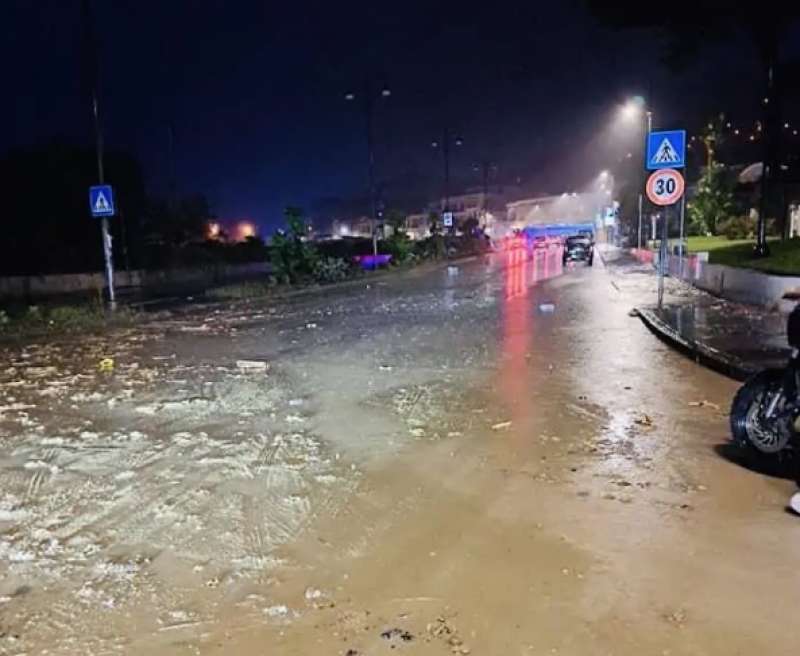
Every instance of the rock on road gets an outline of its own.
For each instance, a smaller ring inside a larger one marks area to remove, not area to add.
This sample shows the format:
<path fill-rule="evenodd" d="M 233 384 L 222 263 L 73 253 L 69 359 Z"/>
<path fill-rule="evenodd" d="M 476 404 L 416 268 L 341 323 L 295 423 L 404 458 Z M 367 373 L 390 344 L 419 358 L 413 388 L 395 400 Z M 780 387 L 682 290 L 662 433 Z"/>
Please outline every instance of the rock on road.
<path fill-rule="evenodd" d="M 755 474 L 719 455 L 727 438 L 726 410 L 736 385 L 670 351 L 627 313 L 642 294 L 622 268 L 580 265 L 563 273 L 557 256 L 539 254 L 531 261 L 513 252 L 448 268 L 426 269 L 288 299 L 185 308 L 157 315 L 138 327 L 106 336 L 3 345 L 0 392 L 0 653 L 105 654 L 420 654 L 795 654 L 797 641 L 778 609 L 800 608 L 800 585 L 794 544 L 800 521 L 782 512 L 792 483 Z M 113 370 L 99 371 L 97 362 L 113 359 Z"/>

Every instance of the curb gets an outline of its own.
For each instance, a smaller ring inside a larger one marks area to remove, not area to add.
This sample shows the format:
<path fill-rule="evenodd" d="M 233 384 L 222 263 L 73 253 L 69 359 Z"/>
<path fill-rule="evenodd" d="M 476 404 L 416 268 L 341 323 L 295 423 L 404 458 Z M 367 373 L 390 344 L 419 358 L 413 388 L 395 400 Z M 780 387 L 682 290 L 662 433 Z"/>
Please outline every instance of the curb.
<path fill-rule="evenodd" d="M 634 308 L 636 313 L 648 329 L 664 342 L 698 363 L 738 381 L 743 381 L 755 374 L 758 370 L 737 357 L 727 354 L 698 341 L 688 339 L 659 317 L 655 311 L 647 308 Z"/>

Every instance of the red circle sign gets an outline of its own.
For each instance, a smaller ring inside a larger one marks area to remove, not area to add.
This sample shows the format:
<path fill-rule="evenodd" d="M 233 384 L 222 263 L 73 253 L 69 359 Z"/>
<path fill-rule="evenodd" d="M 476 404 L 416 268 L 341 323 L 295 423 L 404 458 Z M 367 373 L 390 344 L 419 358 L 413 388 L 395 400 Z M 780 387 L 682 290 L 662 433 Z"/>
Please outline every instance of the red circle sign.
<path fill-rule="evenodd" d="M 683 176 L 677 170 L 671 169 L 662 169 L 654 172 L 648 179 L 646 185 L 646 192 L 649 199 L 652 203 L 661 206 L 671 205 L 677 202 L 683 194 L 685 185 Z"/>

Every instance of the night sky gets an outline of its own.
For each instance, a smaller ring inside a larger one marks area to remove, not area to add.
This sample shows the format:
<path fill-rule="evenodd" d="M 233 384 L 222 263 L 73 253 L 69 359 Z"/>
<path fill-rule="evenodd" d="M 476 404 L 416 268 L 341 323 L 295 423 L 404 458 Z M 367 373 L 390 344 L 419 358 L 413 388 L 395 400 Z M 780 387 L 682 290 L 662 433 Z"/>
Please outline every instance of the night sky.
<path fill-rule="evenodd" d="M 498 164 L 497 181 L 521 180 L 527 189 L 552 193 L 579 187 L 632 144 L 611 129 L 617 106 L 633 93 L 646 96 L 661 127 L 682 127 L 722 110 L 755 116 L 761 82 L 752 49 L 745 39 L 730 38 L 707 49 L 690 72 L 675 74 L 661 64 L 661 37 L 650 31 L 614 32 L 598 24 L 581 2 L 482 3 L 478 9 L 463 3 L 281 3 L 251 0 L 95 0 L 95 19 L 102 49 L 101 72 L 105 135 L 109 146 L 130 149 L 141 159 L 150 190 L 161 193 L 167 186 L 168 125 L 175 124 L 177 181 L 181 192 L 205 192 L 222 219 L 251 218 L 268 230 L 280 222 L 281 209 L 289 203 L 313 210 L 320 198 L 362 196 L 367 182 L 364 119 L 357 104 L 344 101 L 346 90 L 361 91 L 367 79 L 391 87 L 391 98 L 376 100 L 377 163 L 389 207 L 414 189 L 439 184 L 442 164 L 429 145 L 446 125 L 465 138 L 464 148 L 454 154 L 454 176 L 461 185 L 480 183 L 471 165 L 486 158 Z M 0 149 L 40 142 L 56 135 L 91 144 L 90 114 L 81 83 L 80 0 L 3 0 L 0 6 L 0 56 L 4 69 L 5 102 L 0 103 Z"/>

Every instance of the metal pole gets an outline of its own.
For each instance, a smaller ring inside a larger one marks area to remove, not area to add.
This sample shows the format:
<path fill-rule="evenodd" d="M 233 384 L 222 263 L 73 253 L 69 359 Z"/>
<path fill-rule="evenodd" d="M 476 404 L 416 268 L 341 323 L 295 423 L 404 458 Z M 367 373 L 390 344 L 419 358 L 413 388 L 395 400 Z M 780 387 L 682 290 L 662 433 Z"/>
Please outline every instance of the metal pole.
<path fill-rule="evenodd" d="M 775 71 L 774 60 L 776 56 L 774 43 L 770 42 L 770 49 L 768 53 L 769 61 L 767 68 L 767 85 L 766 94 L 763 102 L 764 106 L 761 137 L 763 145 L 762 166 L 762 173 L 760 183 L 760 192 L 759 213 L 757 227 L 757 241 L 754 252 L 757 257 L 764 257 L 769 255 L 769 249 L 766 238 L 766 228 L 767 214 L 769 210 L 769 197 L 773 164 L 772 130 L 774 114 L 777 110 L 778 100 L 775 85 Z"/>
<path fill-rule="evenodd" d="M 683 279 L 684 265 L 684 241 L 685 219 L 685 196 L 681 196 L 680 215 L 679 244 L 680 279 Z"/>
<path fill-rule="evenodd" d="M 638 200 L 638 223 L 637 244 L 637 248 L 641 251 L 642 243 L 642 214 L 643 196 L 640 192 Z"/>
<path fill-rule="evenodd" d="M 486 218 L 488 211 L 488 186 L 490 162 L 486 159 L 482 164 L 483 199 L 482 204 L 482 228 L 486 229 Z"/>
<path fill-rule="evenodd" d="M 445 194 L 444 203 L 444 212 L 449 212 L 449 177 L 450 173 L 449 150 L 449 129 L 445 128 L 443 136 L 444 176 L 444 190 Z M 449 228 L 452 230 L 453 226 Z"/>
<path fill-rule="evenodd" d="M 645 127 L 646 131 L 643 141 L 643 147 L 642 162 L 644 174 L 641 181 L 642 186 L 646 185 L 647 157 L 647 146 L 648 136 L 652 129 L 652 119 L 653 115 L 651 111 L 646 111 L 646 123 Z M 638 211 L 639 215 L 638 244 L 638 248 L 641 249 L 641 244 L 643 204 L 644 201 L 642 192 L 639 194 Z M 655 239 L 655 228 L 653 231 L 653 239 Z"/>
<path fill-rule="evenodd" d="M 99 184 L 104 184 L 104 150 L 100 116 L 98 87 L 99 83 L 99 77 L 97 69 L 97 46 L 94 33 L 90 4 L 90 0 L 83 0 L 83 15 L 87 39 L 89 62 L 91 69 L 91 81 L 92 111 L 95 131 L 98 180 Z M 116 299 L 114 281 L 112 238 L 110 232 L 108 218 L 104 216 L 101 220 L 101 230 L 102 242 L 105 264 L 105 269 L 110 305 L 113 310 L 116 305 Z"/>
<path fill-rule="evenodd" d="M 368 151 L 369 171 L 369 183 L 372 220 L 371 222 L 372 230 L 373 252 L 375 259 L 374 266 L 377 267 L 378 242 L 377 223 L 377 204 L 375 182 L 375 165 L 373 131 L 373 106 L 371 94 L 372 89 L 368 83 L 365 86 L 365 91 L 364 95 Z"/>
<path fill-rule="evenodd" d="M 668 210 L 665 206 L 662 216 L 661 238 L 659 252 L 658 283 L 658 309 L 662 309 L 664 292 L 664 280 L 667 263 L 668 252 L 667 239 L 667 231 L 668 223 L 667 214 Z"/>

